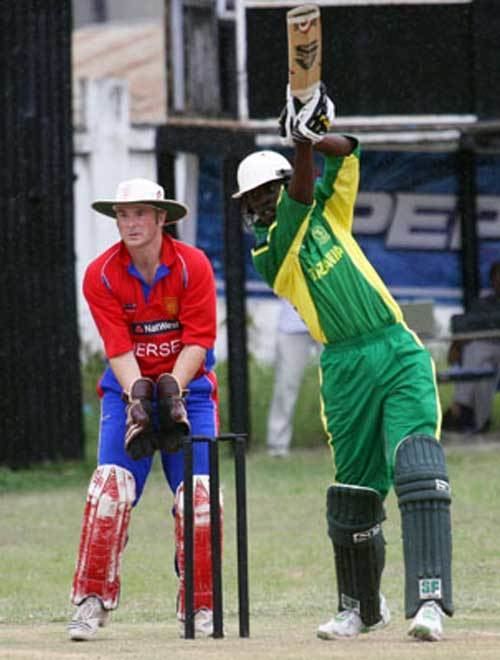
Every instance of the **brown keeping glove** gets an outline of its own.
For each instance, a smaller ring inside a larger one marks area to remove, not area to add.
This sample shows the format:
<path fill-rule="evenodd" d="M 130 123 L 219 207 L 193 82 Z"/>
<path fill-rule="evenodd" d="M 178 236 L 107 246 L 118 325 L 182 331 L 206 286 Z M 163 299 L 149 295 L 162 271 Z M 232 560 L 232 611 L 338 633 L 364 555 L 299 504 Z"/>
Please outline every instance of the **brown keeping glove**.
<path fill-rule="evenodd" d="M 159 448 L 171 452 L 177 451 L 181 448 L 183 439 L 190 434 L 190 427 L 183 397 L 188 391 L 183 391 L 178 380 L 173 374 L 165 373 L 160 376 L 157 381 L 160 430 L 158 442 Z"/>
<path fill-rule="evenodd" d="M 156 448 L 155 437 L 152 426 L 152 401 L 154 389 L 154 382 L 149 378 L 142 377 L 135 380 L 132 384 L 128 393 L 124 392 L 123 397 L 127 403 L 126 412 L 126 422 L 125 445 L 126 452 L 135 460 L 148 456 L 152 456 Z"/>

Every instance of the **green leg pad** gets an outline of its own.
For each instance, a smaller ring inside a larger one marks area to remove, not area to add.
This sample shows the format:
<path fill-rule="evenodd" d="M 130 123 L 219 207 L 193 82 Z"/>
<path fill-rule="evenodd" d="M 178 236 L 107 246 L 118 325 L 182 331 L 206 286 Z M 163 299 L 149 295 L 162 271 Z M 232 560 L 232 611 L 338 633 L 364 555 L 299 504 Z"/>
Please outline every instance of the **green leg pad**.
<path fill-rule="evenodd" d="M 405 564 L 405 611 L 407 619 L 413 617 L 424 602 L 430 600 L 438 602 L 444 611 L 451 616 L 453 612 L 451 567 L 452 553 L 452 544 L 450 510 L 451 494 L 443 449 L 434 437 L 423 435 L 413 435 L 404 439 L 397 449 L 395 465 L 395 489 L 401 514 L 404 558 Z"/>
<path fill-rule="evenodd" d="M 385 517 L 382 500 L 377 491 L 367 488 L 343 485 L 330 486 L 327 492 L 327 510 L 328 532 L 333 544 L 339 599 L 339 610 L 357 610 L 365 626 L 372 626 L 380 620 L 380 581 L 385 562 L 385 544 L 381 524 Z"/>

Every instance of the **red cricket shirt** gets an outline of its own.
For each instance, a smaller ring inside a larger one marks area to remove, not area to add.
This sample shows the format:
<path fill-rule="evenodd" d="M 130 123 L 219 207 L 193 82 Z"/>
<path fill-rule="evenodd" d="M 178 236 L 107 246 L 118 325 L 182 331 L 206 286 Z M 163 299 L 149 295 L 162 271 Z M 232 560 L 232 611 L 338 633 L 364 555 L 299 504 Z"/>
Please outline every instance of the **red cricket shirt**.
<path fill-rule="evenodd" d="M 209 349 L 213 348 L 216 335 L 216 294 L 214 274 L 209 260 L 201 250 L 176 240 L 165 234 L 163 240 L 160 266 L 152 286 L 148 287 L 141 279 L 123 242 L 114 245 L 90 263 L 86 270 L 83 283 L 83 292 L 99 332 L 103 340 L 106 356 L 111 358 L 133 350 L 140 367 L 142 375 L 156 377 L 166 371 L 171 371 L 179 353 L 184 345 L 197 345 Z M 203 366 L 197 376 L 204 372 Z"/>

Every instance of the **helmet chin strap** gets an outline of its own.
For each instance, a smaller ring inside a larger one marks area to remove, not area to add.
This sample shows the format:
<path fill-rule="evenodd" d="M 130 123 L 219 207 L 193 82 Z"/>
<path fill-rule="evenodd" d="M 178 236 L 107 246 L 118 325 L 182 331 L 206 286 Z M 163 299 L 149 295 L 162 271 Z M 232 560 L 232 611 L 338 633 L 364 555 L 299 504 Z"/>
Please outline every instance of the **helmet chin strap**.
<path fill-rule="evenodd" d="M 253 212 L 247 210 L 247 211 L 242 212 L 242 222 L 244 231 L 248 233 L 252 233 L 253 226 L 259 221 L 259 216 Z"/>
<path fill-rule="evenodd" d="M 272 222 L 266 222 L 262 220 L 258 214 L 254 212 L 249 209 L 241 211 L 242 220 L 243 228 L 246 233 L 253 234 L 253 229 L 255 225 L 260 223 L 263 226 L 269 226 Z"/>
<path fill-rule="evenodd" d="M 242 222 L 243 228 L 245 232 L 251 234 L 254 225 L 259 221 L 259 217 L 248 204 L 248 200 L 243 199 L 241 203 L 241 212 Z"/>

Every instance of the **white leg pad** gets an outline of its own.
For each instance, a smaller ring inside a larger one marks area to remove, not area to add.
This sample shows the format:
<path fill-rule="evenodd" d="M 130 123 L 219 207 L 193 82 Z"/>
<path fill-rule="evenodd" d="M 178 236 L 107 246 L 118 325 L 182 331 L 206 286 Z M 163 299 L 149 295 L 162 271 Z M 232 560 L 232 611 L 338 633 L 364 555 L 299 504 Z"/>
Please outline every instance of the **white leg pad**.
<path fill-rule="evenodd" d="M 212 590 L 211 537 L 209 490 L 209 477 L 205 475 L 193 475 L 193 484 L 194 542 L 194 608 L 195 612 L 202 609 L 213 610 Z M 182 482 L 177 489 L 175 499 L 175 527 L 177 564 L 180 578 L 178 597 L 178 618 L 184 621 L 185 605 L 185 589 L 184 578 L 185 574 L 184 547 L 184 488 Z M 221 543 L 222 548 L 223 505 L 221 492 L 219 493 L 220 511 Z"/>
<path fill-rule="evenodd" d="M 95 471 L 90 482 L 84 512 L 79 550 L 71 595 L 72 604 L 78 605 L 90 595 L 98 596 L 107 610 L 117 608 L 120 590 L 120 573 L 122 553 L 125 546 L 132 507 L 136 494 L 135 479 L 129 471 L 117 465 L 101 465 Z"/>

